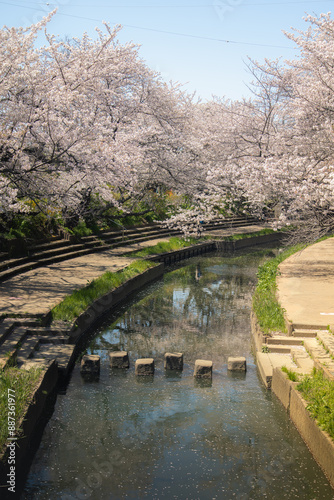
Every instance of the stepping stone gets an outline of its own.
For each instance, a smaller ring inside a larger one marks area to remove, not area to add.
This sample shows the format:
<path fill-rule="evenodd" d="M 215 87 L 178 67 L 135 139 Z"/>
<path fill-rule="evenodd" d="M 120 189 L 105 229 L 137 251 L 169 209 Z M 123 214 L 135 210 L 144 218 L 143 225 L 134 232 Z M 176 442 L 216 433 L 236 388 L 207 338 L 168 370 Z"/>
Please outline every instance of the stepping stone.
<path fill-rule="evenodd" d="M 213 365 L 212 361 L 204 360 L 196 360 L 195 363 L 194 373 L 194 377 L 208 378 L 212 378 L 212 369 Z"/>
<path fill-rule="evenodd" d="M 153 375 L 154 373 L 154 359 L 152 358 L 144 358 L 136 360 L 135 365 L 135 375 L 142 376 Z"/>
<path fill-rule="evenodd" d="M 124 351 L 118 351 L 116 352 L 110 352 L 109 355 L 110 364 L 111 368 L 129 368 L 129 359 L 128 352 Z"/>
<path fill-rule="evenodd" d="M 81 369 L 80 367 L 81 374 L 95 374 L 93 375 L 99 374 L 100 370 L 100 356 L 96 355 L 84 355 L 81 361 Z"/>
<path fill-rule="evenodd" d="M 245 372 L 246 370 L 246 358 L 244 357 L 229 357 L 228 360 L 228 370 L 230 371 Z"/>
<path fill-rule="evenodd" d="M 164 368 L 168 370 L 183 370 L 183 354 L 181 353 L 165 353 L 164 362 Z"/>

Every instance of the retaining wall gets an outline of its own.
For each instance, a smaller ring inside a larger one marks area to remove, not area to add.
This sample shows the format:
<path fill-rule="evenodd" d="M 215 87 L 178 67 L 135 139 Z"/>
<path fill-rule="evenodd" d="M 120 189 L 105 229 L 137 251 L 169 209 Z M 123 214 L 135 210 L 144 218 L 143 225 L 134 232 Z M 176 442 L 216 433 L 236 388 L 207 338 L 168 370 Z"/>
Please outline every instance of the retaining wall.
<path fill-rule="evenodd" d="M 325 474 L 334 489 L 334 443 L 329 434 L 320 429 L 316 422 L 310 415 L 307 409 L 307 403 L 296 388 L 297 383 L 289 380 L 287 374 L 283 372 L 280 368 L 273 369 L 272 390 L 284 406 L 290 418 L 298 430 L 301 436 L 315 459 Z"/>
<path fill-rule="evenodd" d="M 0 498 L 4 500 L 20 498 L 19 493 L 23 486 L 32 458 L 38 447 L 45 424 L 45 412 L 46 407 L 56 400 L 56 390 L 58 379 L 58 370 L 56 361 L 52 361 L 41 376 L 25 415 L 22 419 L 20 436 L 18 440 L 12 442 L 17 443 L 15 447 L 15 452 L 11 456 L 9 446 L 2 450 L 0 460 Z M 8 491 L 8 474 L 10 469 L 9 458 L 11 458 L 10 464 L 14 458 L 15 461 L 13 467 L 15 467 L 15 493 Z"/>
<path fill-rule="evenodd" d="M 292 421 L 315 459 L 328 479 L 334 489 L 334 442 L 328 434 L 320 429 L 316 422 L 310 415 L 307 409 L 307 404 L 297 389 L 296 390 L 297 383 L 289 380 L 287 375 L 280 367 L 273 368 L 271 383 L 271 390 L 283 405 Z M 254 311 L 251 312 L 251 323 L 253 339 L 257 350 L 256 357 L 258 368 L 263 382 L 269 387 L 264 380 L 265 376 L 265 366 L 267 355 L 261 351 L 262 340 L 264 336 L 258 323 Z"/>

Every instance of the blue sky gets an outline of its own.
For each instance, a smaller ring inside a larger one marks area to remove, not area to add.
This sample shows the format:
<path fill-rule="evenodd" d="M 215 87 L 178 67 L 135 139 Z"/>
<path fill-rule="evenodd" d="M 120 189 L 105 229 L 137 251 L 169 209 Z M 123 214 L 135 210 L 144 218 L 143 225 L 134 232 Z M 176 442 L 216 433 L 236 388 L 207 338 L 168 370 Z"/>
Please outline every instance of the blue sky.
<path fill-rule="evenodd" d="M 132 41 L 141 45 L 140 54 L 150 67 L 160 72 L 165 80 L 173 80 L 184 84 L 184 89 L 190 92 L 196 91 L 196 95 L 205 101 L 214 95 L 236 99 L 251 95 L 246 85 L 252 80 L 246 68 L 247 56 L 260 61 L 265 58 L 274 59 L 278 58 L 289 59 L 296 57 L 298 53 L 291 42 L 283 35 L 282 30 L 291 31 L 291 27 L 304 30 L 308 27 L 303 18 L 306 13 L 318 15 L 332 11 L 334 16 L 334 0 L 323 1 L 271 0 L 175 0 L 171 2 L 166 0 L 51 0 L 47 2 L 24 0 L 0 1 L 0 26 L 27 26 L 39 20 L 47 12 L 58 6 L 58 12 L 49 25 L 49 32 L 62 36 L 81 36 L 85 31 L 94 38 L 96 26 L 102 28 L 102 21 L 124 25 L 119 37 L 121 42 Z"/>

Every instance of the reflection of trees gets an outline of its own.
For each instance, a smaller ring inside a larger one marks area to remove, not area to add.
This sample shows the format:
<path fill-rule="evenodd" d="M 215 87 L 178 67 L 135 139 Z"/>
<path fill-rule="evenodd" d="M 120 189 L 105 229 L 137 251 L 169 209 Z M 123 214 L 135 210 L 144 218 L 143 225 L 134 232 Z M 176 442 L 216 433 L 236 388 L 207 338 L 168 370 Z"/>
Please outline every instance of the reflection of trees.
<path fill-rule="evenodd" d="M 188 353 L 189 359 L 200 353 L 212 357 L 224 358 L 231 348 L 237 354 L 242 354 L 249 340 L 249 310 L 252 286 L 255 282 L 258 258 L 250 257 L 239 258 L 230 265 L 230 259 L 213 257 L 199 260 L 165 275 L 163 286 L 157 287 L 153 293 L 131 306 L 123 315 L 92 342 L 91 349 L 124 349 L 131 352 L 133 356 L 162 356 L 166 350 L 174 350 Z"/>
<path fill-rule="evenodd" d="M 197 388 L 192 378 L 182 375 L 176 382 L 159 375 L 152 380 L 137 380 L 132 370 L 122 370 L 109 377 L 101 378 L 99 384 L 84 384 L 78 372 L 73 373 L 80 381 L 69 385 L 67 397 L 59 398 L 54 416 L 49 423 L 33 471 L 38 480 L 38 499 L 43 500 L 62 496 L 56 492 L 52 498 L 54 484 L 62 493 L 69 492 L 74 496 L 75 486 L 73 477 L 85 482 L 94 469 L 94 464 L 112 463 L 113 471 L 93 493 L 92 498 L 157 498 L 160 492 L 168 498 L 162 485 L 169 484 L 179 496 L 178 486 L 188 480 L 187 472 L 192 471 L 192 492 L 185 498 L 234 498 L 256 500 L 260 498 L 283 498 L 286 491 L 291 491 L 296 479 L 303 481 L 303 473 L 307 474 L 308 482 L 305 488 L 316 485 L 318 476 L 307 462 L 300 468 L 300 462 L 304 460 L 299 437 L 287 422 L 284 410 L 279 407 L 283 420 L 274 415 L 268 403 L 269 395 L 261 396 L 262 390 L 248 382 L 255 373 L 247 372 L 247 384 L 239 381 L 231 384 L 229 377 L 219 374 L 209 389 Z M 152 354 L 160 356 L 167 350 L 183 351 L 187 364 L 200 353 L 213 359 L 215 369 L 224 357 L 230 354 L 242 354 L 249 345 L 249 284 L 254 282 L 256 266 L 218 265 L 220 261 L 203 259 L 200 278 L 196 279 L 196 266 L 189 266 L 167 275 L 165 285 L 133 306 L 92 342 L 91 349 L 126 349 L 139 356 Z M 305 490 L 304 498 L 330 498 L 310 489 Z M 173 475 L 176 469 L 182 471 L 174 480 Z"/>

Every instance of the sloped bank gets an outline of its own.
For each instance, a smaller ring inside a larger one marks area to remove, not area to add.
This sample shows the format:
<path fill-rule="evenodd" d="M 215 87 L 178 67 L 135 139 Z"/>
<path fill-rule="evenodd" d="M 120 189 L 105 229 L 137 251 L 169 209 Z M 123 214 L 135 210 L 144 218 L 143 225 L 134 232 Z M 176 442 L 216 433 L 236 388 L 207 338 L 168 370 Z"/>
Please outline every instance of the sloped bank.
<path fill-rule="evenodd" d="M 265 356 L 259 355 L 258 347 L 262 345 L 262 340 L 264 335 L 260 328 L 254 311 L 252 311 L 251 316 L 252 335 L 257 352 L 256 358 L 259 372 L 263 381 L 267 388 L 271 388 L 272 391 L 282 404 L 286 410 L 289 417 L 294 424 L 315 459 L 328 479 L 334 490 L 334 443 L 331 437 L 325 431 L 321 430 L 317 423 L 310 415 L 307 409 L 307 403 L 297 389 L 298 382 L 291 381 L 286 373 L 282 371 L 281 367 L 273 367 L 272 376 L 269 386 L 265 378 L 266 368 L 264 365 L 265 361 Z"/>

